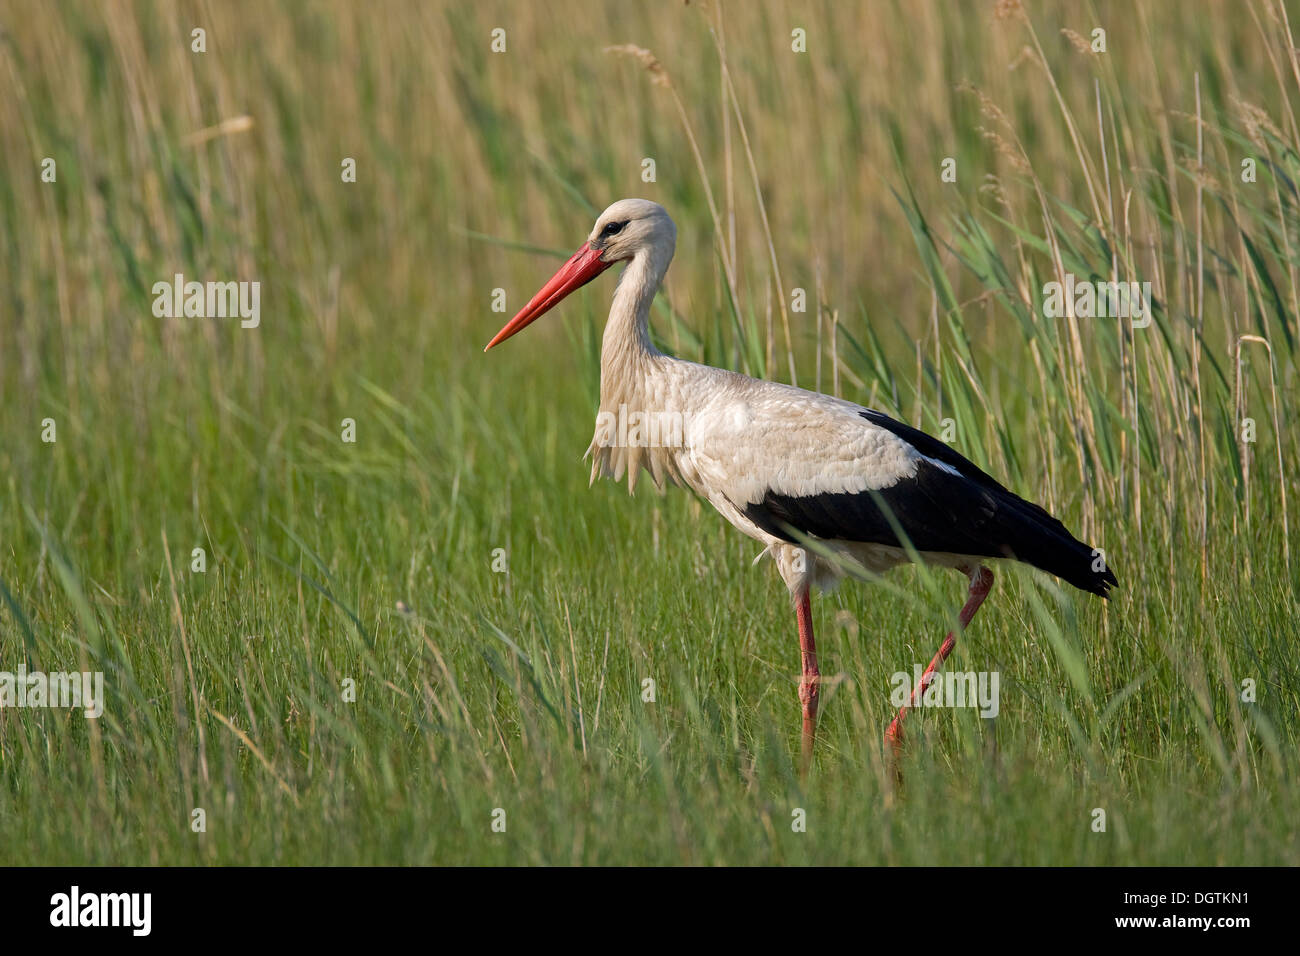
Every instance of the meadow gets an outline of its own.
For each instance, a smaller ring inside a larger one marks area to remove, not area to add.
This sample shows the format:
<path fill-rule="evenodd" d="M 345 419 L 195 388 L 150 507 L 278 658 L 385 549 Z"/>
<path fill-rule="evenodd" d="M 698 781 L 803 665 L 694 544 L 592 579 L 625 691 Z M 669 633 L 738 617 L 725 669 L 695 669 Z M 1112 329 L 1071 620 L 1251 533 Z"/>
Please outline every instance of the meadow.
<path fill-rule="evenodd" d="M 101 671 L 105 712 L 0 706 L 0 864 L 1300 864 L 1300 507 L 1297 348 L 1300 314 L 1300 7 L 1282 0 L 1229 3 L 740 3 L 206 3 L 0 0 L 0 671 Z M 965 596 L 962 579 L 909 567 L 814 602 L 825 690 L 816 760 L 799 769 L 798 644 L 785 587 L 754 545 L 686 491 L 587 482 L 608 277 L 487 356 L 482 346 L 584 239 L 599 209 L 625 195 L 662 202 L 679 227 L 678 252 L 652 319 L 660 347 L 684 357 L 845 396 L 931 432 L 1103 549 L 1120 582 L 1108 604 L 1009 565 L 948 667 L 1001 675 L 997 718 L 958 708 L 913 713 L 900 790 L 882 748 L 892 675 L 928 661 Z M 1067 277 L 1151 284 L 1151 321 L 1044 314 L 1044 285 Z M 260 282 L 260 320 L 156 316 L 155 283 L 194 279 Z"/>

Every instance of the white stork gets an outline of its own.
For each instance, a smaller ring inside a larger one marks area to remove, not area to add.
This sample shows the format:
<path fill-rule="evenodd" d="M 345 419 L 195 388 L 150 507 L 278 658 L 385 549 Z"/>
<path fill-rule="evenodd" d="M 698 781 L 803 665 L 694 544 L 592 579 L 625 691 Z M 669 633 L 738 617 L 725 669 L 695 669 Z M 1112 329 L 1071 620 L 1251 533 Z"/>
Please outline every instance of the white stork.
<path fill-rule="evenodd" d="M 983 562 L 992 557 L 1018 560 L 1058 576 L 1078 588 L 1104 597 L 1117 580 L 1092 548 L 1073 537 L 1062 524 L 1043 509 L 1015 495 L 946 444 L 878 412 L 841 399 L 674 358 L 656 350 L 648 334 L 648 311 L 674 254 L 677 228 L 660 204 L 641 199 L 623 199 L 601 213 L 585 243 L 487 345 L 485 351 L 511 337 L 617 262 L 628 262 L 617 285 L 603 337 L 598 428 L 587 453 L 593 457 L 592 477 L 627 478 L 632 491 L 640 468 L 645 468 L 661 491 L 666 480 L 690 487 L 733 525 L 765 546 L 791 593 L 796 610 L 802 662 L 799 696 L 803 712 L 802 751 L 809 760 L 814 743 L 820 679 L 810 611 L 810 588 L 832 586 L 850 561 L 876 574 L 911 560 L 901 534 L 924 562 L 960 570 L 970 581 L 968 600 L 958 616 L 964 630 L 987 595 L 994 577 Z M 897 756 L 903 717 L 921 696 L 956 641 L 950 632 L 885 735 Z M 611 422 L 625 423 L 630 415 L 641 424 L 629 441 L 623 427 L 611 430 Z M 680 423 L 680 431 L 650 428 L 647 441 L 645 423 Z"/>

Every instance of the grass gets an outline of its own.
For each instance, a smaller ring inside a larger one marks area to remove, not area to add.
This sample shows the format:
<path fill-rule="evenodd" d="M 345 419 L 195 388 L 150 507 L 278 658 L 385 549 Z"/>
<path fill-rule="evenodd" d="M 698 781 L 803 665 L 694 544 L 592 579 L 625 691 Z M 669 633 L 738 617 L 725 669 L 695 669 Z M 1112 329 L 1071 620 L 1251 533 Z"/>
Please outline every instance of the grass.
<path fill-rule="evenodd" d="M 589 3 L 571 20 L 529 6 L 406 4 L 377 19 L 350 5 L 59 4 L 48 16 L 8 1 L 0 17 L 0 670 L 103 670 L 109 693 L 98 722 L 64 710 L 0 708 L 0 863 L 767 863 L 1292 864 L 1300 863 L 1300 704 L 1296 454 L 1300 140 L 1294 11 L 1275 3 L 1212 6 L 1194 18 L 1175 4 L 994 6 L 711 4 L 638 10 Z M 840 393 L 938 433 L 950 418 L 954 447 L 1105 549 L 1121 585 L 1109 606 L 1009 566 L 948 667 L 1001 674 L 1001 714 L 991 721 L 960 709 L 913 715 L 905 789 L 895 793 L 881 751 L 892 674 L 929 659 L 963 596 L 961 581 L 904 569 L 872 588 L 849 584 L 814 605 L 828 691 L 813 771 L 799 776 L 795 625 L 782 585 L 749 543 L 693 497 L 586 484 L 607 282 L 596 284 L 497 353 L 479 352 L 506 317 L 491 310 L 493 289 L 505 289 L 511 314 L 549 274 L 553 259 L 511 245 L 568 255 L 603 204 L 626 194 L 663 201 L 679 225 L 679 253 L 653 320 L 658 338 L 679 355 Z M 1154 324 L 1042 316 L 1042 284 L 1067 274 L 1153 283 Z M 152 317 L 150 286 L 174 275 L 262 281 L 262 323 Z M 1107 26 L 1107 53 L 1081 52 L 1065 29 L 1089 42 L 1095 24 Z M 650 51 L 650 61 L 602 51 L 626 43 Z M 207 27 L 207 53 L 189 50 L 195 25 Z M 790 52 L 792 28 L 807 30 L 808 53 Z M 507 29 L 507 52 L 490 53 L 492 28 Z M 939 178 L 942 158 L 956 159 L 957 183 Z M 347 156 L 357 159 L 357 183 L 339 181 Z M 57 160 L 57 182 L 40 181 L 45 156 Z"/>

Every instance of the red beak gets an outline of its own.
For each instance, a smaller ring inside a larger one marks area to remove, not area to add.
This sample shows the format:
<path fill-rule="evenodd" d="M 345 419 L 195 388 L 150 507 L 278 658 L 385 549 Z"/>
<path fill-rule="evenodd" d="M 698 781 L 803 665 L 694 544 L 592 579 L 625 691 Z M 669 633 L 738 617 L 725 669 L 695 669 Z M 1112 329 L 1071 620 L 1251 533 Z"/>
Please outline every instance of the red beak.
<path fill-rule="evenodd" d="M 614 263 L 601 261 L 602 250 L 594 249 L 588 243 L 584 244 L 555 274 L 515 317 L 508 322 L 485 347 L 485 352 L 518 332 L 552 308 L 571 293 L 591 281 Z"/>

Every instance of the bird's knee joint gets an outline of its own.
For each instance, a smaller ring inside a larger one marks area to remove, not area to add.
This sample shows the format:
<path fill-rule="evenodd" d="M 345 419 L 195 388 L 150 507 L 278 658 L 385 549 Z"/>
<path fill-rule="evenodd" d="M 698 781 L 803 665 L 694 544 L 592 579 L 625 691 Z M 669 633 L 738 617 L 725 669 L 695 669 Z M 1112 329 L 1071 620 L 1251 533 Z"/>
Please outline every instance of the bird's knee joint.
<path fill-rule="evenodd" d="M 815 705 L 819 698 L 819 675 L 810 678 L 806 677 L 799 685 L 798 694 L 800 701 L 806 706 L 811 704 Z"/>

